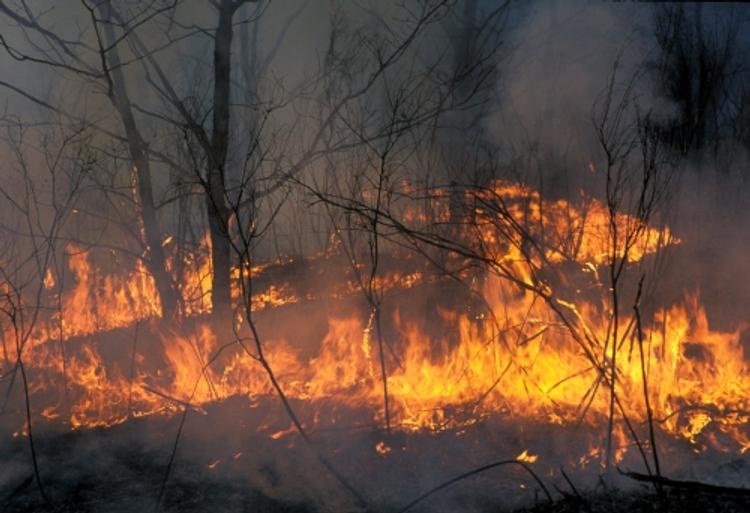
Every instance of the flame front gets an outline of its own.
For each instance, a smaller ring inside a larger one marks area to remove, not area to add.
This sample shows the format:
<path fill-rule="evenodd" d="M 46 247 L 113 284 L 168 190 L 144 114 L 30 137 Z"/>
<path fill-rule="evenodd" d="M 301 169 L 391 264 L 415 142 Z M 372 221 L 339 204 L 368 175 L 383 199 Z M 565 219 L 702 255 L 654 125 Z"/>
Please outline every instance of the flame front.
<path fill-rule="evenodd" d="M 697 294 L 686 294 L 682 304 L 657 309 L 639 334 L 633 312 L 619 314 L 620 338 L 612 337 L 611 290 L 597 276 L 613 257 L 639 263 L 663 245 L 677 242 L 667 228 L 657 229 L 625 214 L 615 214 L 614 224 L 639 236 L 626 251 L 611 244 L 612 217 L 603 204 L 591 199 L 583 208 L 562 200 L 546 203 L 531 189 L 498 182 L 492 189 L 472 195 L 472 215 L 492 222 L 476 222 L 484 248 L 502 268 L 520 278 L 514 282 L 501 273 L 484 273 L 473 277 L 468 296 L 481 298 L 481 308 L 435 307 L 423 318 L 410 317 L 398 304 L 389 310 L 391 331 L 384 342 L 374 334 L 373 313 L 347 300 L 357 294 L 357 286 L 344 280 L 317 295 L 297 293 L 289 283 L 273 283 L 253 294 L 253 311 L 268 310 L 305 301 L 338 301 L 352 306 L 327 318 L 327 331 L 314 351 L 269 333 L 264 342 L 266 357 L 289 399 L 365 412 L 373 422 L 383 425 L 384 417 L 380 351 L 384 351 L 390 418 L 394 428 L 410 431 L 461 429 L 494 414 L 541 423 L 605 425 L 611 410 L 610 384 L 612 374 L 621 407 L 616 416 L 642 426 L 649 409 L 659 428 L 700 448 L 712 444 L 722 450 L 743 452 L 750 448 L 748 424 L 750 377 L 740 341 L 741 331 L 713 332 Z M 68 262 L 76 284 L 58 296 L 58 312 L 38 324 L 24 356 L 35 370 L 32 393 L 41 394 L 65 390 L 43 406 L 42 415 L 51 421 L 65 419 L 72 428 L 107 426 L 138 416 L 195 408 L 239 394 L 256 399 L 274 392 L 252 346 L 235 344 L 219 358 L 213 358 L 222 346 L 205 314 L 210 312 L 210 270 L 206 240 L 201 251 L 185 259 L 186 277 L 180 286 L 184 315 L 195 317 L 194 329 L 170 329 L 157 322 L 162 312 L 153 280 L 139 259 L 132 271 L 107 274 L 93 265 L 87 251 L 70 246 Z M 64 356 L 56 342 L 97 337 L 119 328 L 135 332 L 127 366 L 108 365 L 95 342 L 85 342 L 77 351 Z M 392 272 L 376 278 L 379 291 L 451 286 L 448 281 L 422 270 Z M 541 282 L 540 271 L 572 263 L 589 286 L 584 294 L 565 273 L 563 283 Z M 163 362 L 152 369 L 136 339 L 139 327 L 160 337 Z M 437 217 L 447 219 L 448 193 L 440 192 L 432 198 Z M 500 237 L 504 224 L 526 218 L 525 229 Z M 615 429 L 620 459 L 629 445 L 621 423 Z M 543 243 L 527 248 L 523 234 L 543 230 Z M 423 222 L 427 214 L 418 210 L 406 210 L 403 222 Z M 502 218 L 490 207 L 500 197 L 506 208 Z M 51 291 L 58 281 L 49 271 L 44 286 Z M 524 451 L 517 459 L 531 463 L 537 458 Z M 612 343 L 618 344 L 616 365 L 610 358 Z M 710 427 L 725 436 L 701 436 Z M 380 442 L 376 452 L 386 454 L 391 448 Z M 261 275 L 269 266 L 258 266 L 249 272 Z M 283 437 L 292 430 L 275 430 L 272 436 Z M 311 422 L 327 422 L 317 415 Z M 325 254 L 318 261 L 326 266 Z"/>

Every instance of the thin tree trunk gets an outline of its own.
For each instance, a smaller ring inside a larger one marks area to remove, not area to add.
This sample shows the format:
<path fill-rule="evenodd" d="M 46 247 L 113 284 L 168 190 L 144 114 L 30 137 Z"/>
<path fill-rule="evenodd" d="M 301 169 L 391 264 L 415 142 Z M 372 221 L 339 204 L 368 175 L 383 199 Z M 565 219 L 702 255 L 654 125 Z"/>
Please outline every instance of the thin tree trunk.
<path fill-rule="evenodd" d="M 212 297 L 215 320 L 220 323 L 230 320 L 232 311 L 230 278 L 231 266 L 231 247 L 229 237 L 229 223 L 231 212 L 227 206 L 225 196 L 225 171 L 229 142 L 231 55 L 231 47 L 233 35 L 232 21 L 239 4 L 229 0 L 222 0 L 219 9 L 218 27 L 215 34 L 214 61 L 214 82 L 213 115 L 211 146 L 211 155 L 207 180 L 208 191 L 206 197 L 210 232 L 212 244 L 213 282 Z"/>
<path fill-rule="evenodd" d="M 177 314 L 178 298 L 168 271 L 164 252 L 162 246 L 162 232 L 157 218 L 152 185 L 150 163 L 147 152 L 147 146 L 137 126 L 128 95 L 116 45 L 114 31 L 111 23 L 102 23 L 107 44 L 112 47 L 105 58 L 109 64 L 109 78 L 110 82 L 109 97 L 119 114 L 127 137 L 129 151 L 135 170 L 144 240 L 147 252 L 145 262 L 154 279 L 160 298 L 163 318 L 172 318 Z M 100 10 L 104 18 L 109 20 L 108 4 L 100 4 Z"/>
<path fill-rule="evenodd" d="M 214 317 L 217 322 L 223 323 L 231 319 L 232 312 L 230 274 L 231 270 L 231 260 L 230 256 L 231 248 L 227 230 L 228 216 L 214 207 L 216 201 L 210 194 L 206 197 L 211 240 L 212 282 L 212 300 Z"/>

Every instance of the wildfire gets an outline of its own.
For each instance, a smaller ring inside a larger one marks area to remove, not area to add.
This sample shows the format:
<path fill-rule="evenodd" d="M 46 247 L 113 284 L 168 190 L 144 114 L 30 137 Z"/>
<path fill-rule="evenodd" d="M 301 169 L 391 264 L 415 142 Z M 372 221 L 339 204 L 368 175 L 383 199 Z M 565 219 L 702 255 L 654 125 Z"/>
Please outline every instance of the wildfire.
<path fill-rule="evenodd" d="M 610 360 L 612 334 L 607 287 L 594 278 L 598 268 L 614 256 L 637 263 L 663 245 L 677 242 L 667 228 L 656 229 L 625 214 L 612 214 L 594 199 L 579 208 L 563 200 L 548 202 L 527 187 L 496 183 L 492 189 L 470 194 L 473 215 L 481 219 L 481 239 L 498 261 L 516 271 L 528 288 L 491 272 L 473 281 L 470 292 L 483 300 L 485 310 L 479 315 L 440 306 L 427 321 L 405 317 L 395 308 L 388 348 L 378 348 L 371 313 L 352 307 L 349 315 L 329 314 L 326 331 L 315 354 L 271 333 L 265 343 L 265 355 L 286 395 L 293 400 L 340 405 L 369 412 L 372 421 L 384 424 L 381 349 L 385 355 L 390 418 L 393 428 L 410 431 L 461 429 L 491 415 L 506 415 L 538 422 L 562 424 L 580 422 L 603 425 L 611 410 L 608 375 L 617 374 L 615 390 L 622 406 L 617 415 L 642 424 L 649 406 L 656 423 L 665 431 L 696 444 L 706 442 L 700 436 L 710 426 L 727 435 L 738 452 L 750 448 L 745 426 L 748 422 L 750 377 L 740 341 L 741 329 L 727 333 L 712 330 L 697 294 L 687 294 L 683 304 L 659 309 L 639 337 L 632 314 L 622 314 L 619 321 L 625 333 L 619 344 L 616 364 Z M 150 320 L 149 331 L 158 334 L 163 347 L 163 366 L 150 369 L 143 350 L 134 343 L 128 368 L 108 365 L 94 344 L 84 344 L 79 351 L 64 357 L 50 341 L 103 333 L 160 317 L 161 310 L 153 279 L 139 260 L 132 271 L 107 274 L 94 266 L 87 251 L 70 246 L 68 263 L 76 284 L 60 293 L 59 310 L 36 329 L 26 358 L 39 373 L 32 389 L 35 394 L 63 388 L 70 400 L 43 407 L 42 416 L 50 420 L 65 418 L 72 428 L 112 425 L 137 416 L 194 408 L 235 395 L 254 397 L 274 394 L 264 370 L 246 346 L 215 360 L 221 345 L 209 322 L 197 317 L 195 330 L 177 332 Z M 591 275 L 596 296 L 572 299 L 559 296 L 540 297 L 534 270 L 571 261 Z M 210 268 L 205 257 L 193 254 L 184 261 L 187 279 L 180 287 L 186 314 L 197 316 L 210 311 Z M 290 284 L 276 283 L 253 294 L 253 308 L 257 311 L 316 298 L 297 294 Z M 437 282 L 422 271 L 394 272 L 377 278 L 380 289 L 409 289 Z M 613 224 L 626 233 L 638 233 L 628 253 L 610 245 Z M 527 228 L 501 240 L 499 232 L 524 218 Z M 617 426 L 618 460 L 628 448 L 627 434 Z M 538 249 L 527 249 L 522 235 L 543 233 Z M 433 206 L 447 220 L 446 193 L 439 194 Z M 342 279 L 342 286 L 332 288 L 331 297 L 339 300 L 353 284 Z M 436 335 L 429 324 L 453 327 L 450 334 Z M 524 450 L 516 459 L 532 464 L 538 458 Z M 292 427 L 268 434 L 274 440 L 295 432 Z M 392 450 L 385 442 L 378 442 L 374 449 L 382 456 Z M 403 219 L 419 220 L 427 214 L 411 211 Z M 53 291 L 56 281 L 50 273 L 44 285 Z M 259 266 L 251 271 L 260 274 L 267 268 Z M 492 210 L 502 200 L 504 211 Z"/>

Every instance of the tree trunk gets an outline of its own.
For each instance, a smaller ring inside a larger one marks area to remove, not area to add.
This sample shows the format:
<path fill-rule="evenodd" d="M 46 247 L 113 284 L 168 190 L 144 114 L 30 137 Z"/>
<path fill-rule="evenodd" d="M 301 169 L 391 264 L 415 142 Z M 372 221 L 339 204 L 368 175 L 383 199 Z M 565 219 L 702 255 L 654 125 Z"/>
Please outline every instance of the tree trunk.
<path fill-rule="evenodd" d="M 162 232 L 157 218 L 151 178 L 150 161 L 147 154 L 147 146 L 138 129 L 133 113 L 126 88 L 120 60 L 115 41 L 114 31 L 111 22 L 103 23 L 105 39 L 110 47 L 107 60 L 111 70 L 109 74 L 109 98 L 119 114 L 126 134 L 130 156 L 136 171 L 138 195 L 139 199 L 144 241 L 146 248 L 145 264 L 154 278 L 161 304 L 163 317 L 168 319 L 175 318 L 178 310 L 178 297 L 167 268 L 166 260 L 162 245 Z M 108 4 L 99 4 L 100 11 L 105 20 L 109 20 Z"/>
<path fill-rule="evenodd" d="M 210 232 L 212 243 L 213 282 L 212 293 L 213 308 L 215 320 L 219 323 L 230 321 L 232 312 L 230 279 L 231 265 L 231 246 L 229 236 L 229 223 L 231 212 L 227 205 L 225 194 L 225 171 L 229 142 L 231 58 L 231 47 L 233 35 L 232 19 L 239 5 L 231 0 L 222 0 L 219 6 L 219 20 L 215 35 L 214 60 L 214 88 L 211 151 L 207 181 L 208 190 L 206 197 Z"/>

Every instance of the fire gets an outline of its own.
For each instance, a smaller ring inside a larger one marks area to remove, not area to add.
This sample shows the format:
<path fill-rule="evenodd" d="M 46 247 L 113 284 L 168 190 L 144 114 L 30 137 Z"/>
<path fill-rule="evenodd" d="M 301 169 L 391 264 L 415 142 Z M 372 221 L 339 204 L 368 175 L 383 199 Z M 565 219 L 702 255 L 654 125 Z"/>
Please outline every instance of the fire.
<path fill-rule="evenodd" d="M 503 226 L 523 220 L 523 228 L 535 239 L 542 242 L 543 250 L 537 258 L 548 264 L 571 261 L 594 267 L 607 263 L 613 254 L 622 259 L 625 255 L 630 262 L 638 262 L 647 255 L 656 252 L 661 244 L 666 245 L 679 243 L 666 226 L 660 229 L 648 226 L 635 217 L 619 212 L 611 212 L 600 200 L 582 197 L 578 206 L 565 199 L 551 200 L 542 199 L 540 193 L 526 186 L 497 181 L 489 188 L 470 195 L 472 201 L 478 204 L 475 210 L 480 219 L 492 219 L 493 223 L 484 223 L 486 230 L 481 239 L 486 243 L 497 242 L 498 225 Z M 636 239 L 628 246 L 626 255 L 625 245 L 620 243 L 613 247 L 611 233 L 613 226 L 618 230 L 620 236 L 640 230 Z M 522 232 L 511 237 L 515 248 L 521 248 L 523 243 Z M 519 255 L 513 251 L 509 252 L 504 244 L 506 260 L 517 260 Z M 519 230 L 501 230 L 504 235 Z"/>
<path fill-rule="evenodd" d="M 124 276 L 112 274 L 102 276 L 89 260 L 89 253 L 74 245 L 68 247 L 69 256 L 68 263 L 77 285 L 63 297 L 60 315 L 60 322 L 64 339 L 127 326 L 136 321 L 160 315 L 160 306 L 153 279 L 139 259 L 134 270 Z"/>
<path fill-rule="evenodd" d="M 273 440 L 278 440 L 282 438 L 295 432 L 296 430 L 295 426 L 290 426 L 289 428 L 275 432 L 269 435 L 269 437 Z"/>
<path fill-rule="evenodd" d="M 493 414 L 544 423 L 605 425 L 611 408 L 608 375 L 616 374 L 615 390 L 622 408 L 617 412 L 615 461 L 621 459 L 632 444 L 621 423 L 623 415 L 640 427 L 646 420 L 645 379 L 652 416 L 660 428 L 697 446 L 709 442 L 702 434 L 713 429 L 725 434 L 722 449 L 745 452 L 750 446 L 745 427 L 748 422 L 750 377 L 740 340 L 742 327 L 732 332 L 713 331 L 697 294 L 687 294 L 681 304 L 658 309 L 638 338 L 633 313 L 622 312 L 619 321 L 624 334 L 618 348 L 616 365 L 611 359 L 609 288 L 598 279 L 599 268 L 615 257 L 638 263 L 665 245 L 679 242 L 666 227 L 656 229 L 624 213 L 610 213 L 600 201 L 588 200 L 581 206 L 564 200 L 546 201 L 528 187 L 497 182 L 489 189 L 465 193 L 485 248 L 501 264 L 521 277 L 515 282 L 493 272 L 472 277 L 470 293 L 484 302 L 482 312 L 439 306 L 426 320 L 412 318 L 393 307 L 387 320 L 392 328 L 384 350 L 391 428 L 407 431 L 461 430 Z M 184 278 L 179 286 L 184 315 L 194 317 L 193 329 L 168 328 L 158 322 L 161 310 L 154 282 L 140 259 L 131 270 L 106 273 L 94 265 L 90 253 L 74 246 L 68 247 L 68 263 L 75 284 L 58 294 L 60 309 L 37 327 L 26 359 L 39 372 L 31 391 L 40 394 L 65 388 L 65 397 L 44 406 L 41 415 L 48 420 L 65 421 L 74 429 L 117 424 L 135 416 L 173 412 L 185 408 L 202 411 L 202 406 L 237 394 L 254 398 L 274 393 L 251 345 L 225 347 L 203 315 L 211 311 L 210 249 L 206 238 L 197 251 L 184 257 L 182 264 Z M 264 340 L 266 357 L 290 400 L 362 410 L 379 426 L 385 418 L 379 342 L 374 334 L 373 313 L 354 307 L 328 315 L 326 331 L 314 353 L 272 333 Z M 53 341 L 65 341 L 136 326 L 142 323 L 161 340 L 163 364 L 150 368 L 145 349 L 133 344 L 127 366 L 110 365 L 92 342 L 63 358 Z M 252 294 L 253 311 L 258 312 L 310 300 L 340 300 L 356 292 L 356 286 L 342 274 L 341 283 L 316 296 L 296 291 L 290 283 L 276 282 Z M 556 293 L 550 284 L 540 284 L 537 271 L 572 262 L 588 283 L 588 293 Z M 446 285 L 424 269 L 390 272 L 376 278 L 374 286 L 382 291 Z M 438 219 L 449 220 L 448 193 L 441 190 L 430 199 Z M 613 226 L 625 233 L 638 233 L 627 252 L 610 244 Z M 406 210 L 403 222 L 422 222 L 429 217 L 423 209 Z M 295 432 L 294 426 L 279 430 L 277 424 L 269 435 L 274 441 Z M 51 292 L 59 281 L 49 271 L 43 284 Z M 524 450 L 516 459 L 533 464 L 538 458 Z M 269 264 L 242 271 L 258 276 L 270 269 Z M 507 225 L 525 219 L 525 230 L 510 231 Z M 392 450 L 383 440 L 374 449 L 383 456 Z M 522 233 L 544 242 L 530 249 Z M 331 416 L 319 414 L 308 423 L 331 421 Z M 450 326 L 450 333 L 436 334 L 435 326 Z M 584 463 L 600 454 L 592 452 L 579 458 Z M 171 270 L 178 268 L 172 255 Z M 233 297 L 241 300 L 238 286 Z"/>
<path fill-rule="evenodd" d="M 381 455 L 385 455 L 391 452 L 392 448 L 382 441 L 380 441 L 375 445 L 375 449 L 377 453 Z"/>
<path fill-rule="evenodd" d="M 537 455 L 533 455 L 529 454 L 527 450 L 525 450 L 516 456 L 516 460 L 528 463 L 534 463 L 537 461 L 538 457 Z"/>

